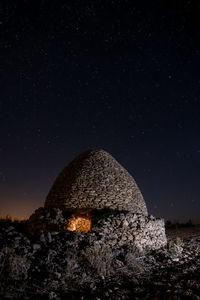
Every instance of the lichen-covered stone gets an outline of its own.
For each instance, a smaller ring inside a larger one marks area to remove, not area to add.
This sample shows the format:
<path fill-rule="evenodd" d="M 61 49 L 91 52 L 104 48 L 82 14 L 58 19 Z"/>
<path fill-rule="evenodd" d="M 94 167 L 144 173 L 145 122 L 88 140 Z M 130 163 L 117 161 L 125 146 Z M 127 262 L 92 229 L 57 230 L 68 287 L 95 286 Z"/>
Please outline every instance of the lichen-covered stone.
<path fill-rule="evenodd" d="M 78 156 L 60 173 L 52 187 L 46 199 L 45 207 L 52 208 L 59 208 L 65 210 L 70 210 L 79 208 L 96 209 L 101 209 L 108 208 L 112 210 L 125 211 L 147 215 L 147 208 L 142 195 L 134 179 L 111 155 L 103 150 L 89 150 L 82 153 Z"/>

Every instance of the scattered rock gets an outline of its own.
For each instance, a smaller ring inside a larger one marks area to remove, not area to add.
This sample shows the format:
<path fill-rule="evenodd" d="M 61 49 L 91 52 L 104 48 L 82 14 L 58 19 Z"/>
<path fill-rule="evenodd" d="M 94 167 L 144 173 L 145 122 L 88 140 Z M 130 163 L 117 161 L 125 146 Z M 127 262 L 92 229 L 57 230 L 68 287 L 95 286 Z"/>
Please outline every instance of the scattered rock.
<path fill-rule="evenodd" d="M 158 249 L 144 251 L 145 248 L 138 249 L 139 244 L 142 248 L 147 239 L 151 240 L 145 228 L 149 227 L 153 235 L 154 227 L 151 223 L 151 218 L 129 213 L 121 213 L 117 214 L 109 214 L 95 224 L 92 231 L 88 233 L 72 232 L 66 230 L 53 232 L 45 230 L 38 235 L 30 235 L 26 230 L 25 224 L 23 232 L 14 227 L 10 228 L 2 227 L 0 231 L 0 299 L 34 299 L 39 298 L 50 299 L 89 299 L 88 294 L 91 299 L 133 299 L 199 299 L 200 291 L 200 229 L 192 238 L 172 239 L 168 236 L 168 244 Z M 125 220 L 130 224 L 140 224 L 142 230 L 138 232 L 141 239 L 140 243 L 135 235 L 126 232 L 127 227 L 120 226 Z M 133 236 L 133 240 L 129 241 L 129 236 Z M 55 212 L 54 221 L 57 216 Z M 157 219 L 153 219 L 154 224 Z M 159 238 L 156 243 L 159 244 Z"/>

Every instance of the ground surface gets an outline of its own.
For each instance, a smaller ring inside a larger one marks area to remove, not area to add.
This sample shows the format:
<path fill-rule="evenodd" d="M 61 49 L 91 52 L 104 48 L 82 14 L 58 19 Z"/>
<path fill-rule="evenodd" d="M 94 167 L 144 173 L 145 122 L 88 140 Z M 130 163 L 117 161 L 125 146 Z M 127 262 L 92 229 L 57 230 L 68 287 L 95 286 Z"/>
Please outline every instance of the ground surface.
<path fill-rule="evenodd" d="M 182 299 L 191 299 L 196 300 L 200 299 L 200 227 L 192 227 L 190 228 L 168 229 L 166 232 L 168 240 L 168 247 L 145 257 L 141 258 L 141 262 L 145 264 L 145 272 L 138 273 L 135 278 L 129 278 L 128 282 L 126 280 L 118 284 L 118 288 L 114 283 L 110 290 L 110 294 L 112 289 L 113 296 L 109 298 L 124 299 L 171 299 L 175 300 Z M 119 298 L 116 297 L 118 290 L 118 292 Z"/>
<path fill-rule="evenodd" d="M 190 227 L 182 227 L 178 228 L 166 229 L 166 234 L 168 239 L 176 239 L 174 238 L 179 237 L 183 239 L 189 239 L 197 237 L 197 238 L 200 237 L 200 226 L 192 226 Z"/>
<path fill-rule="evenodd" d="M 144 255 L 134 254 L 128 249 L 118 249 L 118 252 L 103 246 L 99 248 L 91 248 L 93 241 L 87 239 L 87 234 L 69 232 L 52 235 L 44 234 L 34 239 L 27 235 L 25 224 L 10 224 L 1 224 L 0 235 L 0 299 L 94 299 L 98 300 L 103 299 L 191 299 L 196 300 L 200 299 L 200 227 L 179 228 L 166 230 L 168 241 L 167 247 Z"/>
<path fill-rule="evenodd" d="M 168 240 L 168 250 L 163 250 L 159 251 L 152 256 L 152 260 L 156 263 L 152 263 L 152 269 L 150 273 L 150 276 L 147 280 L 146 285 L 144 279 L 144 285 L 141 285 L 144 294 L 138 295 L 138 298 L 144 297 L 146 299 L 200 299 L 200 227 L 193 227 L 189 228 L 169 229 L 166 232 Z M 177 238 L 179 243 L 179 238 L 185 243 L 179 247 L 183 249 L 178 254 L 171 243 L 172 249 L 171 253 L 169 250 L 171 241 L 176 241 Z"/>

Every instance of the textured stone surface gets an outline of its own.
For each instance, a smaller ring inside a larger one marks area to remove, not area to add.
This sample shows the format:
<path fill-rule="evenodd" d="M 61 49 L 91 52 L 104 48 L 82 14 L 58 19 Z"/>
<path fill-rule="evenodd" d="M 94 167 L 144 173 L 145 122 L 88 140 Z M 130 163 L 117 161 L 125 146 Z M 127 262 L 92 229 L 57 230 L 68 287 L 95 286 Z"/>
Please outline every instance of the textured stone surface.
<path fill-rule="evenodd" d="M 145 216 L 140 214 L 126 213 L 119 212 L 119 213 L 102 213 L 98 217 L 91 214 L 92 223 L 91 230 L 87 234 L 92 237 L 93 236 L 99 237 L 97 242 L 101 245 L 105 245 L 115 249 L 125 246 L 131 248 L 135 248 L 141 252 L 158 249 L 166 245 L 167 241 L 165 233 L 164 219 L 155 218 L 152 216 Z M 61 211 L 60 209 L 50 208 L 38 208 L 28 221 L 29 232 L 33 234 L 39 234 L 42 232 L 53 232 L 53 236 L 56 232 L 63 231 L 67 231 L 69 221 L 71 217 L 64 217 L 65 212 Z"/>
<path fill-rule="evenodd" d="M 113 247 L 118 248 L 124 246 L 132 247 L 136 247 L 139 251 L 143 252 L 143 251 L 159 249 L 167 244 L 167 241 L 165 233 L 165 228 L 164 219 L 156 218 L 152 216 L 145 216 L 140 214 L 126 213 L 118 213 L 120 214 L 113 215 L 111 214 L 105 218 L 99 220 L 96 226 L 92 227 L 92 232 L 98 233 L 102 235 L 102 240 L 107 244 Z"/>
<path fill-rule="evenodd" d="M 62 227 L 65 226 L 66 221 L 63 215 L 61 210 L 56 208 L 48 209 L 46 209 L 42 207 L 40 207 L 31 215 L 27 222 L 28 230 L 31 234 L 40 234 L 41 232 L 58 231 L 62 230 Z"/>
<path fill-rule="evenodd" d="M 137 185 L 131 175 L 108 153 L 102 150 L 88 150 L 78 156 L 60 173 L 48 195 L 45 203 L 45 207 L 37 209 L 33 215 L 29 218 L 28 225 L 30 234 L 41 234 L 41 232 L 49 232 L 51 241 L 50 231 L 53 236 L 61 231 L 79 230 L 73 226 L 80 216 L 80 212 L 88 215 L 88 221 L 91 222 L 91 227 L 88 232 L 88 236 L 98 238 L 98 244 L 115 249 L 126 247 L 142 252 L 158 249 L 166 245 L 167 241 L 165 233 L 164 220 L 148 216 L 146 205 L 142 195 Z"/>
<path fill-rule="evenodd" d="M 168 300 L 183 299 L 199 300 L 200 290 L 200 227 L 176 229 L 168 231 L 169 244 L 158 250 L 148 252 L 143 255 L 134 251 L 134 248 L 124 246 L 116 248 L 103 242 L 103 235 L 97 232 L 84 233 L 67 231 L 56 234 L 45 232 L 35 237 L 26 234 L 26 223 L 19 223 L 15 222 L 1 223 L 0 230 L 0 299 L 80 299 L 84 300 L 95 299 L 129 300 L 134 299 L 164 299 Z M 125 215 L 121 213 L 117 216 L 108 216 L 96 226 L 102 226 L 105 221 L 109 230 L 110 219 L 122 222 L 126 228 L 132 218 L 134 218 L 134 223 L 144 223 L 153 222 L 155 218 L 129 214 Z M 40 208 L 37 212 L 38 217 L 43 215 L 43 220 L 50 221 L 51 213 L 53 220 L 59 223 L 61 214 L 59 210 Z M 178 236 L 184 237 L 183 242 Z"/>
<path fill-rule="evenodd" d="M 45 207 L 54 207 L 67 210 L 78 208 L 100 209 L 107 208 L 120 211 L 127 211 L 147 215 L 147 208 L 142 195 L 134 179 L 111 155 L 103 150 L 89 150 L 82 153 L 78 156 L 60 173 L 52 187 L 46 199 Z"/>

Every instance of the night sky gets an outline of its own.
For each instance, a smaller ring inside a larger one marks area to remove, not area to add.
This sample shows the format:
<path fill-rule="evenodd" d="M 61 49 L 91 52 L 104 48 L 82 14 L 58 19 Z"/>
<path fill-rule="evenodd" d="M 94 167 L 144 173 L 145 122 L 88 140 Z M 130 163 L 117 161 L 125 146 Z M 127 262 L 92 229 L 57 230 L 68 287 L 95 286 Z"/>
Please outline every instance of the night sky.
<path fill-rule="evenodd" d="M 60 1 L 5 0 L 0 3 L 0 164 L 0 216 L 8 215 L 19 218 L 28 217 L 36 208 L 43 206 L 45 198 L 58 173 L 79 153 L 88 149 L 104 149 L 113 155 L 130 173 L 134 177 L 142 192 L 150 214 L 172 220 L 200 222 L 200 4 L 196 1 L 144 1 L 122 0 Z"/>

